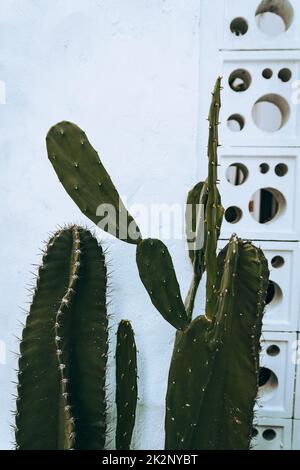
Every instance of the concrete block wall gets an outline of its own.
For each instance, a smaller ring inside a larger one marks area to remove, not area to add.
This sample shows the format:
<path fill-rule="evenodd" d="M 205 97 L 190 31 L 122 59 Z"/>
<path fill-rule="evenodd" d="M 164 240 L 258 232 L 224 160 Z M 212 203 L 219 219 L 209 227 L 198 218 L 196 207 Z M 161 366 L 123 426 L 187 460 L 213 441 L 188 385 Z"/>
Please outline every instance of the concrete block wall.
<path fill-rule="evenodd" d="M 253 449 L 290 449 L 299 445 L 299 402 L 300 378 L 298 362 L 297 340 L 299 328 L 299 277 L 297 272 L 299 264 L 299 223 L 300 127 L 299 117 L 300 107 L 295 94 L 300 76 L 299 66 L 300 50 L 298 19 L 300 15 L 300 3 L 295 0 L 224 0 L 220 2 L 202 2 L 202 18 L 205 17 L 208 25 L 217 24 L 219 32 L 209 45 L 203 41 L 209 34 L 209 26 L 203 26 L 200 60 L 206 73 L 201 79 L 201 99 L 206 102 L 204 96 L 212 87 L 216 73 L 223 75 L 223 84 L 220 138 L 220 187 L 225 213 L 225 219 L 222 230 L 220 246 L 224 245 L 232 232 L 261 246 L 269 262 L 270 270 L 270 281 L 263 329 L 259 394 L 253 433 Z M 200 111 L 201 123 L 206 111 Z M 204 140 L 204 132 L 200 133 Z"/>

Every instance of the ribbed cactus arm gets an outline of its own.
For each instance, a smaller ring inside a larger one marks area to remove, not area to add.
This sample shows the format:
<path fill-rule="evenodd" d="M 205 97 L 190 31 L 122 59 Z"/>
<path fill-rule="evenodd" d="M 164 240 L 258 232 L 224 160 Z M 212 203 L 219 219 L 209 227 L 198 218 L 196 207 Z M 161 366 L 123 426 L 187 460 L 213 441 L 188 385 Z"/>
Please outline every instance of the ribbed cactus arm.
<path fill-rule="evenodd" d="M 194 337 L 192 342 L 187 340 L 187 335 L 195 326 L 196 318 L 187 331 L 177 338 L 170 370 L 167 399 L 166 430 L 166 449 L 249 449 L 253 416 L 253 408 L 258 388 L 259 344 L 266 291 L 268 283 L 268 269 L 266 260 L 261 251 L 250 243 L 242 241 L 233 236 L 228 245 L 218 257 L 218 271 L 217 285 L 218 297 L 213 322 L 207 322 L 207 330 Z M 197 344 L 199 349 L 190 353 Z M 186 413 L 182 413 L 186 405 Z"/>
<path fill-rule="evenodd" d="M 106 303 L 106 269 L 103 251 L 89 231 L 73 226 L 57 232 L 48 244 L 39 273 L 35 293 L 23 333 L 20 350 L 16 423 L 16 446 L 21 449 L 53 450 L 68 449 L 104 449 L 106 425 L 105 377 L 108 341 Z"/>
<path fill-rule="evenodd" d="M 103 165 L 97 153 L 90 143 L 85 133 L 76 125 L 70 122 L 64 121 L 53 126 L 49 131 L 46 138 L 48 157 L 60 181 L 69 195 L 86 216 L 102 229 L 123 240 L 135 244 L 139 242 L 141 235 L 138 226 L 126 209 L 109 175 Z"/>
<path fill-rule="evenodd" d="M 128 450 L 130 447 L 135 421 L 138 388 L 137 387 L 137 353 L 134 335 L 130 322 L 126 320 L 122 320 L 119 325 L 117 333 L 116 360 L 116 395 L 117 417 L 116 440 L 116 450 Z"/>
<path fill-rule="evenodd" d="M 231 300 L 229 296 L 220 297 L 219 307 L 216 317 L 217 326 L 205 316 L 200 316 L 195 319 L 186 331 L 177 333 L 169 375 L 166 402 L 166 418 L 165 422 L 166 434 L 165 448 L 174 450 L 199 448 L 193 446 L 193 442 L 196 428 L 202 420 L 202 410 L 210 380 L 214 370 L 214 365 L 224 332 L 224 328 L 219 327 L 225 323 Z M 222 283 L 221 291 L 228 291 L 237 257 L 235 241 L 231 241 L 227 255 Z"/>
<path fill-rule="evenodd" d="M 87 230 L 79 229 L 80 239 L 80 265 L 78 285 L 69 319 L 70 357 L 70 374 L 72 389 L 70 398 L 75 420 L 76 430 L 75 448 L 86 450 L 104 450 L 106 435 L 106 375 L 108 348 L 108 321 L 106 300 L 107 290 L 107 271 L 103 249 L 94 236 Z"/>
<path fill-rule="evenodd" d="M 258 379 L 260 340 L 264 302 L 266 294 L 269 274 L 266 260 L 260 249 L 254 247 L 251 243 L 238 240 L 237 250 L 238 254 L 237 266 L 232 278 L 232 283 L 227 291 L 221 289 L 219 303 L 223 301 L 225 296 L 231 298 L 231 307 L 226 313 L 226 320 L 224 324 L 223 339 L 218 352 L 201 411 L 201 418 L 196 429 L 192 444 L 193 448 L 208 449 L 228 449 L 239 450 L 248 449 L 250 444 L 253 416 L 253 409 L 258 389 Z M 221 273 L 228 254 L 227 246 L 219 256 L 219 268 Z"/>
<path fill-rule="evenodd" d="M 216 250 L 222 222 L 224 209 L 221 204 L 221 200 L 217 185 L 218 149 L 219 144 L 218 137 L 219 116 L 221 105 L 220 93 L 221 87 L 221 78 L 219 77 L 216 82 L 212 96 L 212 100 L 209 113 L 208 165 L 207 192 L 207 200 L 205 212 L 206 236 L 205 251 L 204 258 L 207 275 L 206 288 L 206 315 L 210 318 L 212 318 L 214 310 L 216 299 L 217 267 L 217 259 Z"/>
<path fill-rule="evenodd" d="M 58 362 L 57 349 L 54 339 L 56 319 L 59 308 L 69 282 L 70 268 L 70 261 L 72 253 L 72 235 L 70 231 L 60 231 L 49 242 L 38 274 L 36 287 L 20 345 L 20 351 L 18 381 L 18 389 L 15 436 L 17 448 L 22 449 L 63 449 L 70 446 L 70 435 L 72 424 L 69 413 L 65 409 L 65 400 L 62 394 L 61 383 L 61 375 Z"/>
<path fill-rule="evenodd" d="M 258 389 L 258 379 L 260 340 L 263 313 L 268 282 L 269 273 L 266 260 L 261 250 L 255 247 L 251 243 L 238 240 L 238 261 L 231 285 L 227 292 L 223 292 L 222 296 L 231 297 L 231 307 L 226 313 L 226 321 L 224 325 L 223 340 L 218 353 L 201 412 L 201 419 L 196 429 L 192 448 L 209 449 L 228 449 L 239 450 L 248 449 L 250 444 L 253 416 L 253 409 Z M 219 266 L 221 272 L 228 250 L 227 246 L 219 256 Z"/>
<path fill-rule="evenodd" d="M 208 198 L 208 180 L 195 185 L 188 193 L 185 218 L 186 220 L 186 234 L 188 245 L 189 255 L 193 268 L 193 276 L 190 288 L 185 301 L 185 305 L 187 313 L 189 319 L 191 319 L 193 313 L 195 300 L 200 281 L 205 270 L 205 256 L 208 237 L 206 214 Z M 218 188 L 216 188 L 217 202 L 217 212 L 216 239 L 218 240 L 220 233 L 223 215 L 223 209 L 221 205 L 221 199 Z"/>

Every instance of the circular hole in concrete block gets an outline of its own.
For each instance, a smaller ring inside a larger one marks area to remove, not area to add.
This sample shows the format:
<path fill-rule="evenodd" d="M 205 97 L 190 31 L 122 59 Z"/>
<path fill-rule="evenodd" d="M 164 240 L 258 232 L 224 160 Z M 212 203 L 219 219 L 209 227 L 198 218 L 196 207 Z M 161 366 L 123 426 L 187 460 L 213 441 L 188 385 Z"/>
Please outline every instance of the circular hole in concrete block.
<path fill-rule="evenodd" d="M 268 94 L 261 97 L 254 105 L 252 111 L 252 117 L 254 122 L 258 128 L 264 131 L 269 132 L 273 132 L 277 131 L 282 128 L 289 118 L 290 110 L 288 102 L 282 96 L 275 94 Z"/>
<path fill-rule="evenodd" d="M 272 257 L 271 263 L 272 267 L 277 269 L 283 266 L 285 262 L 283 257 L 279 255 Z"/>
<path fill-rule="evenodd" d="M 252 429 L 251 436 L 253 438 L 257 437 L 259 433 L 257 428 L 253 427 Z"/>
<path fill-rule="evenodd" d="M 229 223 L 234 224 L 238 222 L 239 222 L 242 217 L 242 211 L 239 207 L 235 206 L 231 206 L 227 208 L 225 212 L 225 220 Z"/>
<path fill-rule="evenodd" d="M 273 306 L 281 302 L 283 296 L 282 291 L 279 285 L 275 282 L 271 280 L 270 280 L 268 285 L 266 298 L 265 301 L 266 305 Z"/>
<path fill-rule="evenodd" d="M 281 177 L 285 176 L 288 172 L 288 166 L 286 164 L 282 163 L 275 165 L 275 174 L 280 177 Z"/>
<path fill-rule="evenodd" d="M 245 91 L 250 87 L 252 79 L 250 74 L 247 70 L 243 69 L 235 69 L 230 75 L 228 82 L 231 89 L 236 92 L 241 92 Z"/>
<path fill-rule="evenodd" d="M 257 25 L 260 30 L 267 35 L 273 36 L 277 36 L 283 33 L 288 30 L 291 25 L 293 20 L 294 14 L 293 8 L 289 0 L 262 0 L 259 5 L 256 11 L 255 16 Z"/>
<path fill-rule="evenodd" d="M 272 357 L 276 357 L 280 353 L 280 349 L 277 345 L 274 344 L 270 345 L 267 349 L 267 354 Z"/>
<path fill-rule="evenodd" d="M 275 220 L 279 215 L 283 213 L 286 205 L 285 199 L 282 193 L 276 189 L 272 188 L 263 188 L 256 191 L 253 195 L 248 205 L 249 211 L 251 215 L 257 222 L 262 224 L 267 223 Z"/>
<path fill-rule="evenodd" d="M 262 366 L 259 370 L 259 384 L 258 395 L 261 401 L 265 402 L 268 401 L 273 398 L 276 393 L 278 386 L 278 379 L 275 373 L 268 368 Z"/>
<path fill-rule="evenodd" d="M 229 166 L 228 167 L 226 171 L 226 177 L 227 181 L 233 185 L 237 186 L 243 184 L 246 180 L 248 176 L 248 170 L 246 166 L 242 164 L 238 163 L 234 163 Z"/>
<path fill-rule="evenodd" d="M 287 82 L 291 79 L 292 75 L 292 73 L 290 69 L 286 68 L 282 68 L 279 72 L 278 74 L 278 78 L 283 82 Z"/>
<path fill-rule="evenodd" d="M 269 170 L 270 168 L 268 164 L 267 163 L 263 163 L 259 165 L 259 169 L 262 174 L 266 174 Z"/>
<path fill-rule="evenodd" d="M 228 128 L 233 132 L 239 132 L 243 129 L 245 125 L 245 121 L 243 117 L 239 114 L 233 114 L 228 118 L 227 123 Z"/>
<path fill-rule="evenodd" d="M 276 431 L 273 429 L 269 428 L 269 429 L 264 430 L 262 434 L 263 438 L 268 441 L 271 441 L 275 439 L 276 437 Z"/>
<path fill-rule="evenodd" d="M 233 34 L 237 36 L 242 36 L 246 34 L 248 30 L 248 25 L 247 21 L 243 18 L 242 17 L 238 17 L 233 19 L 230 25 L 230 29 Z"/>
<path fill-rule="evenodd" d="M 273 74 L 273 73 L 272 69 L 268 68 L 265 68 L 262 73 L 262 75 L 265 79 L 269 79 L 272 78 Z"/>

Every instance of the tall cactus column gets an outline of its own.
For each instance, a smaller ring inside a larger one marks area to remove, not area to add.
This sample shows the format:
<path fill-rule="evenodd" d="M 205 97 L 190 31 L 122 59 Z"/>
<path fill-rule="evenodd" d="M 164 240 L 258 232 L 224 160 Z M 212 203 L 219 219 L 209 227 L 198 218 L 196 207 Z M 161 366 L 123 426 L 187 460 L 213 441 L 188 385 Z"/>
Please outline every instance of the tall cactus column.
<path fill-rule="evenodd" d="M 104 255 L 101 247 L 89 231 L 73 226 L 59 231 L 51 238 L 46 248 L 38 274 L 37 283 L 23 333 L 20 348 L 16 426 L 16 443 L 18 449 L 104 449 L 106 434 L 106 412 L 105 383 L 108 343 L 108 327 L 106 305 L 107 274 Z"/>

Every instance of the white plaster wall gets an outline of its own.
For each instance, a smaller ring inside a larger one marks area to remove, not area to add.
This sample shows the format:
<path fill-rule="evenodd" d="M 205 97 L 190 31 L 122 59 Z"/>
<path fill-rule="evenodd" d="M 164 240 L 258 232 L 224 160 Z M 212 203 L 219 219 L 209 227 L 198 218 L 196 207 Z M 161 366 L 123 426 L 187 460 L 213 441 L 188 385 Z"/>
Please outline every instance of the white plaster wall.
<path fill-rule="evenodd" d="M 13 352 L 18 350 L 18 341 L 13 337 L 21 332 L 19 321 L 24 321 L 25 315 L 20 308 L 28 308 L 29 296 L 25 286 L 32 283 L 31 264 L 39 261 L 38 253 L 49 233 L 65 221 L 92 225 L 80 212 L 61 187 L 46 156 L 44 139 L 49 126 L 62 119 L 72 120 L 83 128 L 96 148 L 122 195 L 127 195 L 129 203 L 183 203 L 187 192 L 196 181 L 200 146 L 197 142 L 200 0 L 2 0 L 0 10 L 0 78 L 6 89 L 6 103 L 0 106 L 0 156 L 1 252 L 0 339 L 7 352 L 5 364 L 0 364 L 0 449 L 12 448 L 13 435 L 11 431 L 16 360 Z M 109 250 L 112 327 L 111 346 L 113 351 L 116 326 L 120 318 L 129 318 L 134 326 L 139 352 L 139 394 L 138 417 L 134 442 L 134 448 L 161 448 L 163 444 L 164 398 L 174 332 L 152 306 L 137 274 L 134 248 L 122 242 L 109 239 L 104 242 Z M 184 241 L 166 241 L 171 252 L 184 295 L 187 290 L 191 274 Z M 97 230 L 98 239 L 104 239 L 103 233 Z M 109 371 L 113 381 L 113 368 Z"/>

